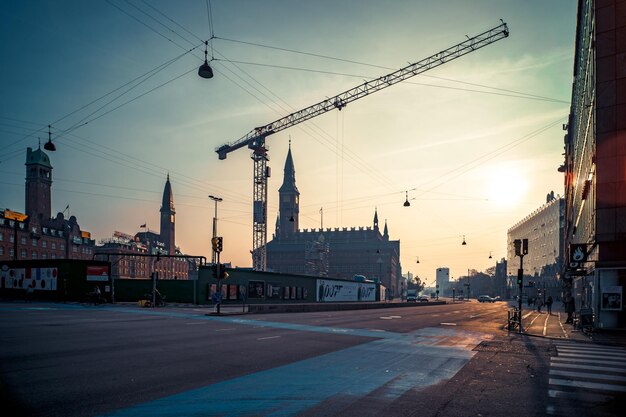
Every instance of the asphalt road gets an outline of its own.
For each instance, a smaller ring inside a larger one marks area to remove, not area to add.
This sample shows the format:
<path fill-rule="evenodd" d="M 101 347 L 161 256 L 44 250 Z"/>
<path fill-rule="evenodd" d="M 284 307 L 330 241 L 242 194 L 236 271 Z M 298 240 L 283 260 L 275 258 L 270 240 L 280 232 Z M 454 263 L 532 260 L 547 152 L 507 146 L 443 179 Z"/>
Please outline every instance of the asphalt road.
<path fill-rule="evenodd" d="M 190 309 L 177 308 L 147 309 L 119 306 L 93 306 L 33 303 L 0 303 L 0 360 L 2 404 L 21 410 L 10 415 L 57 416 L 276 416 L 543 415 L 545 407 L 540 404 L 521 414 L 475 402 L 476 397 L 518 404 L 519 396 L 516 385 L 529 378 L 529 365 L 548 372 L 549 357 L 556 351 L 549 343 L 514 340 L 501 330 L 506 320 L 506 303 L 480 304 L 475 301 L 452 304 L 331 312 L 225 316 L 208 316 L 206 308 Z M 548 378 L 541 384 L 526 380 L 528 398 L 548 391 Z M 504 352 L 517 354 L 502 362 Z M 545 349 L 534 346 L 545 343 Z"/>

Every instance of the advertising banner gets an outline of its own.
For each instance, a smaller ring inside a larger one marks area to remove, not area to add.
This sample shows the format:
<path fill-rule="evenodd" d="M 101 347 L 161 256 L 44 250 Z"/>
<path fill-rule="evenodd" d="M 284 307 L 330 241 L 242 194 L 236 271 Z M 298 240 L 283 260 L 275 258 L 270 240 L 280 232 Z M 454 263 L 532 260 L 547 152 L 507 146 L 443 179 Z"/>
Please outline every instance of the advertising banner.
<path fill-rule="evenodd" d="M 354 301 L 376 301 L 376 284 L 372 283 L 350 282 L 343 281 L 325 280 L 317 279 L 317 285 L 318 291 L 316 301 L 327 302 Z"/>
<path fill-rule="evenodd" d="M 249 281 L 248 286 L 248 298 L 251 299 L 263 299 L 265 296 L 265 282 L 263 281 Z"/>
<path fill-rule="evenodd" d="M 109 280 L 109 269 L 108 265 L 88 265 L 86 273 L 86 281 L 101 281 L 105 282 Z"/>
<path fill-rule="evenodd" d="M 58 272 L 57 268 L 13 268 L 1 271 L 4 288 L 11 289 L 25 289 L 30 286 L 37 290 L 52 291 L 57 290 L 57 278 Z"/>
<path fill-rule="evenodd" d="M 622 286 L 609 286 L 601 288 L 601 310 L 615 310 L 622 311 Z"/>

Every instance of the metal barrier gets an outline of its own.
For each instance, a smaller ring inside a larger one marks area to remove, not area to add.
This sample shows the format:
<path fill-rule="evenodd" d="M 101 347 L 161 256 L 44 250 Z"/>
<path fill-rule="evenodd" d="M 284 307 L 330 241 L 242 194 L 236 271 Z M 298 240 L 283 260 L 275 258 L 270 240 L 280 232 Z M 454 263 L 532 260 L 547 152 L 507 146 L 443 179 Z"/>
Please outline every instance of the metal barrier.
<path fill-rule="evenodd" d="M 509 309 L 507 312 L 507 330 L 509 331 L 516 330 L 520 330 L 521 328 L 521 317 L 520 313 L 519 308 L 515 307 L 513 309 Z"/>

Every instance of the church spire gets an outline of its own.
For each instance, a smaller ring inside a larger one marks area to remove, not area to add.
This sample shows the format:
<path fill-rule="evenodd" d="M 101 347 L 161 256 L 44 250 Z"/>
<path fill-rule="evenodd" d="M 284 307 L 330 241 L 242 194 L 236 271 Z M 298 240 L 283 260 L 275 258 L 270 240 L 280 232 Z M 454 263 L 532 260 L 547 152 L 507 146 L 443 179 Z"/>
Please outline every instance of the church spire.
<path fill-rule="evenodd" d="M 373 222 L 374 230 L 378 230 L 379 227 L 378 222 L 377 208 L 375 208 L 375 213 Z"/>
<path fill-rule="evenodd" d="M 166 249 L 169 254 L 175 254 L 175 212 L 172 189 L 168 172 L 166 183 L 164 189 L 162 201 L 162 205 L 160 210 L 161 214 L 160 229 L 160 239 L 165 245 Z"/>
<path fill-rule="evenodd" d="M 389 239 L 389 236 L 387 223 L 387 219 L 385 219 L 385 225 L 384 227 L 383 238 L 387 240 Z"/>
<path fill-rule="evenodd" d="M 298 192 L 295 182 L 296 182 L 294 164 L 291 151 L 291 141 L 289 141 L 289 148 L 285 163 L 284 170 L 284 176 L 283 183 L 278 192 Z"/>
<path fill-rule="evenodd" d="M 295 179 L 295 172 L 293 159 L 291 149 L 291 141 L 289 141 L 289 148 L 284 167 L 284 176 L 283 183 L 279 189 L 279 209 L 280 215 L 279 226 L 279 236 L 284 238 L 297 232 L 299 228 L 299 192 L 296 186 Z"/>

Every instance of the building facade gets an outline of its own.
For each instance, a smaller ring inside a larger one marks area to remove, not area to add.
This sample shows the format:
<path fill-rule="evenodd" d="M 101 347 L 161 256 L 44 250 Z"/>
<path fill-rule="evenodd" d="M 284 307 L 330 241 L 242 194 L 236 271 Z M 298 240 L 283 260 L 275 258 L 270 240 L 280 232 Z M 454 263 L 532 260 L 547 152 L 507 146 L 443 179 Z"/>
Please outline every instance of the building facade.
<path fill-rule="evenodd" d="M 507 258 L 506 267 L 512 296 L 516 294 L 518 269 L 520 268 L 520 257 L 516 256 L 513 242 L 518 239 L 528 239 L 528 253 L 523 258 L 524 282 L 526 286 L 531 285 L 537 289 L 546 288 L 555 298 L 560 292 L 561 284 L 560 280 L 563 260 L 562 252 L 563 244 L 563 221 L 565 209 L 563 198 L 555 197 L 552 191 L 547 197 L 545 204 L 509 229 L 507 233 Z"/>
<path fill-rule="evenodd" d="M 108 259 L 111 263 L 111 275 L 117 279 L 147 279 L 152 278 L 155 272 L 158 279 L 165 279 L 184 280 L 189 279 L 190 271 L 197 271 L 197 265 L 200 258 L 191 259 L 183 257 L 182 253 L 175 243 L 175 211 L 173 193 L 169 173 L 164 188 L 160 213 L 160 233 L 148 230 L 145 224 L 140 226 L 146 229 L 133 235 L 117 231 L 114 232 L 112 237 L 100 241 L 96 249 L 96 259 Z"/>
<path fill-rule="evenodd" d="M 566 209 L 565 216 L 564 249 L 568 261 L 564 267 L 565 296 L 574 298 L 577 309 L 588 309 L 592 312 L 595 326 L 602 328 L 622 328 L 626 326 L 626 314 L 624 310 L 623 289 L 626 284 L 626 2 L 619 0 L 579 0 L 571 106 L 565 139 L 565 162 L 561 169 L 564 173 Z"/>
<path fill-rule="evenodd" d="M 6 209 L 0 213 L 0 260 L 66 259 L 92 259 L 95 248 L 95 240 L 91 239 L 91 233 L 82 230 L 75 216 L 71 216 L 67 220 L 62 212 L 51 218 L 51 203 L 52 167 L 48 155 L 40 148 L 33 150 L 27 147 L 26 166 L 25 203 L 25 213 Z"/>
<path fill-rule="evenodd" d="M 283 273 L 309 275 L 346 279 L 352 279 L 356 274 L 381 282 L 393 296 L 400 296 L 403 287 L 400 260 L 400 241 L 390 240 L 388 227 L 386 221 L 382 234 L 379 227 L 378 214 L 375 210 L 372 227 L 366 227 L 305 229 L 299 230 L 299 214 L 300 194 L 296 185 L 295 170 L 290 147 L 285 162 L 283 183 L 279 190 L 279 210 L 273 239 L 267 243 L 267 267 L 269 271 Z"/>

